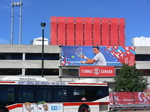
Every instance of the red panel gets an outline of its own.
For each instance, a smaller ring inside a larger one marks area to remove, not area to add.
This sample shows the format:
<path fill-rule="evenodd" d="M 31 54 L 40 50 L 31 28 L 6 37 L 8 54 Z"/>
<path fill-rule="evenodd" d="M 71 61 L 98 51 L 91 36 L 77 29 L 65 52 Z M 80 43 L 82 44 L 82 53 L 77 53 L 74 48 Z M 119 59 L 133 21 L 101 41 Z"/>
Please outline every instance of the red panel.
<path fill-rule="evenodd" d="M 114 67 L 112 66 L 80 66 L 80 76 L 85 77 L 89 76 L 90 77 L 114 77 Z"/>
<path fill-rule="evenodd" d="M 57 18 L 55 17 L 51 17 L 51 23 L 50 21 L 51 25 L 51 29 L 50 27 L 51 31 L 51 34 L 50 41 L 51 39 L 50 44 L 53 45 L 57 45 Z"/>
<path fill-rule="evenodd" d="M 92 35 L 92 18 L 84 18 L 84 38 L 83 36 L 84 41 L 84 45 L 92 45 L 92 40 L 93 42 Z"/>
<path fill-rule="evenodd" d="M 110 33 L 110 45 L 112 46 L 116 45 L 117 47 L 119 44 L 119 36 L 118 23 L 119 22 L 118 18 L 111 18 L 110 21 L 110 30 L 111 28 Z"/>
<path fill-rule="evenodd" d="M 127 104 L 134 104 L 134 102 L 132 101 L 134 101 L 133 97 L 133 93 L 131 92 L 113 92 L 113 96 L 112 94 L 113 98 L 113 103 L 112 101 L 113 105 Z"/>
<path fill-rule="evenodd" d="M 118 101 L 120 102 L 125 101 L 123 102 L 128 101 L 132 101 L 130 102 L 134 101 L 133 98 L 133 93 L 131 92 L 119 92 L 116 94 L 114 94 L 118 96 Z"/>
<path fill-rule="evenodd" d="M 65 44 L 70 45 L 75 45 L 74 40 L 74 17 L 68 17 L 67 20 L 67 39 L 66 37 L 67 43 Z"/>
<path fill-rule="evenodd" d="M 76 20 L 76 28 L 75 41 L 75 45 L 83 45 L 83 18 L 81 17 L 77 17 Z"/>
<path fill-rule="evenodd" d="M 119 46 L 125 46 L 125 19 L 124 18 L 120 18 L 119 29 Z"/>
<path fill-rule="evenodd" d="M 93 18 L 93 45 L 96 46 L 96 45 L 101 46 L 101 36 L 100 32 L 101 28 L 100 29 L 101 24 L 100 26 L 101 22 L 100 24 L 100 18 Z"/>
<path fill-rule="evenodd" d="M 109 46 L 110 44 L 109 39 L 110 41 L 109 34 L 109 18 L 102 18 L 102 46 Z"/>
<path fill-rule="evenodd" d="M 64 17 L 58 17 L 58 45 L 66 45 L 66 41 L 65 34 L 66 30 L 65 32 L 65 26 L 66 18 Z"/>

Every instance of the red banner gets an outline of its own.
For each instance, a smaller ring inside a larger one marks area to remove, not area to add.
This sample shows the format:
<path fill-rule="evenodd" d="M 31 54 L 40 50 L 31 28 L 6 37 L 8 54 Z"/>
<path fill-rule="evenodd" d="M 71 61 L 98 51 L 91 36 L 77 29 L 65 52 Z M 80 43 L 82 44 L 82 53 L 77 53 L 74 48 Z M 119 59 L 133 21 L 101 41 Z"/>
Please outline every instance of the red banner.
<path fill-rule="evenodd" d="M 130 104 L 150 104 L 150 92 L 111 92 L 109 96 L 110 96 L 110 103 L 111 105 L 115 105 Z"/>
<path fill-rule="evenodd" d="M 112 66 L 80 66 L 80 76 L 84 76 L 82 77 L 86 76 L 87 78 L 87 76 L 94 77 L 114 77 L 114 67 Z"/>

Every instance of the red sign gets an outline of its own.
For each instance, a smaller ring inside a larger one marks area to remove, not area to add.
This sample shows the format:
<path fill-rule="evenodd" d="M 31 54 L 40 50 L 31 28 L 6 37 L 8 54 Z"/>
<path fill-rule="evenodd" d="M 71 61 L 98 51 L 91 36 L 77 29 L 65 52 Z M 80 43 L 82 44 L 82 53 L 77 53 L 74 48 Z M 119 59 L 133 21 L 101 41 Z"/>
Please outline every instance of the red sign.
<path fill-rule="evenodd" d="M 85 76 L 88 77 L 86 76 L 95 77 L 114 77 L 114 67 L 112 66 L 80 66 L 80 76 Z"/>

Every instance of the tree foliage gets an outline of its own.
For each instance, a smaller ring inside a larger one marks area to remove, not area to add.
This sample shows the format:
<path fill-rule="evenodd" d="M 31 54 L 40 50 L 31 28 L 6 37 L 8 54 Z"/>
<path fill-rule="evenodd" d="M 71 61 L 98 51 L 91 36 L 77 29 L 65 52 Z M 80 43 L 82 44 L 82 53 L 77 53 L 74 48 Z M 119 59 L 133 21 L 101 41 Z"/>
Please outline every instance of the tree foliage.
<path fill-rule="evenodd" d="M 122 69 L 120 71 L 119 75 L 116 76 L 115 79 L 116 84 L 114 88 L 114 91 L 117 92 L 143 92 L 146 88 L 148 84 L 147 79 L 143 77 L 143 72 L 142 74 L 141 70 L 137 70 L 134 64 L 134 66 L 129 66 L 126 64 L 125 63 L 122 67 Z"/>

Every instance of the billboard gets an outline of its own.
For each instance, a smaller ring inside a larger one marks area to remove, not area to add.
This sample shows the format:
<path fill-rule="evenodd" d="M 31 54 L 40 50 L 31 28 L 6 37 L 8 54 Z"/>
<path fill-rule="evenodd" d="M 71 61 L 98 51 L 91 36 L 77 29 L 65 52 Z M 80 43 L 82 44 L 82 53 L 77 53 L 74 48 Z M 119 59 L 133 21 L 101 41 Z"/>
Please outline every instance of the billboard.
<path fill-rule="evenodd" d="M 92 77 L 90 76 L 95 77 L 114 77 L 114 73 L 115 75 L 114 71 L 114 67 L 112 66 L 80 66 L 80 76 L 83 77 L 89 77 L 87 76 Z"/>
<path fill-rule="evenodd" d="M 129 66 L 133 66 L 135 63 L 135 51 L 134 47 L 124 46 L 125 47 L 119 46 L 96 46 L 99 48 L 99 52 L 95 50 L 97 50 L 97 48 L 93 48 L 93 46 L 62 46 L 61 53 L 61 65 L 66 66 L 68 65 L 73 66 L 120 66 L 124 63 L 128 64 Z"/>

